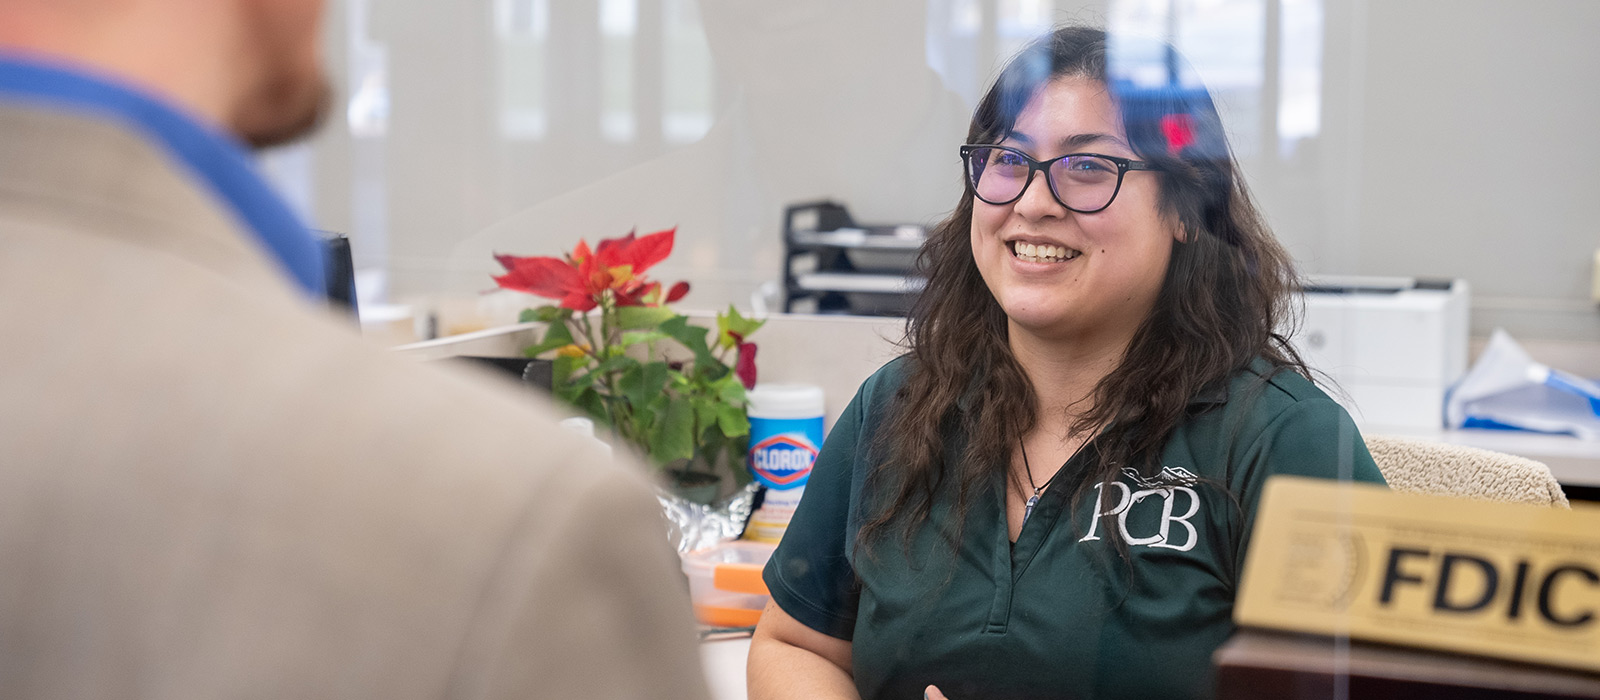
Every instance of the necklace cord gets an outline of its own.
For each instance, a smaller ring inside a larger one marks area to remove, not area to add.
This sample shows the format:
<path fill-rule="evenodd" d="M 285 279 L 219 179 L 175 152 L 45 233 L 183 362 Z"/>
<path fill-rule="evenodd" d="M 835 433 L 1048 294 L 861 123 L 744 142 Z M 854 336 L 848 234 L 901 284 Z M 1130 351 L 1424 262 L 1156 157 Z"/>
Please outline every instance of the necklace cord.
<path fill-rule="evenodd" d="M 1066 465 L 1072 461 L 1089 441 L 1085 440 L 1051 476 L 1041 485 L 1036 485 L 1031 472 L 1031 467 L 1026 452 L 1026 448 L 1021 436 L 1019 436 L 1019 445 L 1030 486 L 1033 490 L 1035 496 L 1039 495 L 1044 489 L 1048 488 L 1055 479 L 1064 470 Z"/>
<path fill-rule="evenodd" d="M 1024 463 L 1026 472 L 1029 482 L 1029 486 L 1034 490 L 1034 494 L 1037 495 L 1042 491 L 1042 487 L 1036 485 L 1031 473 L 1031 468 L 1027 457 L 1025 444 L 1019 434 L 1019 446 Z M 1044 486 L 1048 486 L 1048 480 Z"/>

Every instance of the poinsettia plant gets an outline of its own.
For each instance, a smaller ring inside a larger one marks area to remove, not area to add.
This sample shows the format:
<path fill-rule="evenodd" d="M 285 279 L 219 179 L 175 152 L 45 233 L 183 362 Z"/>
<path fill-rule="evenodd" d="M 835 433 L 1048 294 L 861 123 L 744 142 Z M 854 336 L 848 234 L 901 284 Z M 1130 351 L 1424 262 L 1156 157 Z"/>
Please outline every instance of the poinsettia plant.
<path fill-rule="evenodd" d="M 739 465 L 749 431 L 744 392 L 756 384 L 755 345 L 747 339 L 765 322 L 742 317 L 732 306 L 717 316 L 716 330 L 694 325 L 666 305 L 687 295 L 689 284 L 681 281 L 665 289 L 644 273 L 672 253 L 675 228 L 644 235 L 601 240 L 593 250 L 582 240 L 563 258 L 496 255 L 506 274 L 493 278 L 501 288 L 560 301 L 522 312 L 521 320 L 548 323 L 541 341 L 525 350 L 530 357 L 554 354 L 554 393 L 640 449 L 655 465 L 705 473 L 719 464 Z M 664 343 L 678 343 L 693 358 L 673 362 L 663 357 Z M 729 468 L 736 482 L 748 481 L 745 469 Z"/>

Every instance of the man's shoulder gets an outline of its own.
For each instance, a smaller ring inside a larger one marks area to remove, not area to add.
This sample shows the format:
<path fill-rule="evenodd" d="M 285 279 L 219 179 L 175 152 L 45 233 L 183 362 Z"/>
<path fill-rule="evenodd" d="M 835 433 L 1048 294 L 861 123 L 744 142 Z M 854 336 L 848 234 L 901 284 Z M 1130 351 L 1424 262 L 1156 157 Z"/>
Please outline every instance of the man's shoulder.
<path fill-rule="evenodd" d="M 264 332 L 258 362 L 269 362 L 271 357 L 295 357 L 282 368 L 283 386 L 294 388 L 270 399 L 287 406 L 320 404 L 318 420 L 332 420 L 348 427 L 349 439 L 369 445 L 374 459 L 394 469 L 427 472 L 447 470 L 510 487 L 548 481 L 554 473 L 562 480 L 588 481 L 593 477 L 629 476 L 605 463 L 597 442 L 559 427 L 556 422 L 570 415 L 545 396 L 526 391 L 509 381 L 449 359 L 418 361 L 359 340 L 353 329 L 338 327 L 346 320 L 331 315 L 279 313 L 270 338 Z M 384 444 L 384 436 L 405 436 L 398 444 Z"/>
<path fill-rule="evenodd" d="M 91 647 L 126 648 L 149 632 L 124 616 L 90 619 L 100 600 L 132 600 L 161 619 L 190 621 L 193 638 L 249 642 L 216 646 L 280 651 L 257 664 L 286 669 L 285 682 L 324 688 L 331 677 L 396 678 L 395 687 L 442 687 L 451 671 L 486 678 L 503 671 L 502 652 L 582 668 L 582 660 L 607 663 L 616 657 L 578 644 L 594 623 L 583 602 L 625 600 L 672 634 L 689 623 L 671 584 L 672 562 L 646 478 L 623 457 L 615 464 L 594 441 L 556 427 L 561 411 L 549 401 L 467 368 L 423 364 L 361 340 L 353 319 L 335 316 L 296 293 L 196 183 L 134 135 L 100 123 L 81 131 L 115 146 L 109 153 L 70 143 L 76 117 L 33 113 L 17 118 L 50 135 L 48 144 L 0 132 L 0 328 L 0 457 L 15 488 L 0 489 L 0 512 L 26 512 L 29 538 L 0 537 L 35 554 L 71 535 L 91 538 L 64 567 L 53 557 L 4 554 L 31 565 L 0 572 L 0 586 L 30 585 L 57 592 L 61 604 L 34 606 L 24 630 L 99 630 L 120 642 Z M 177 581 L 192 598 L 149 588 L 149 580 Z M 80 656 L 89 669 L 105 665 L 92 653 Z M 73 676 L 66 665 L 38 671 Z M 189 680 L 193 664 L 171 672 Z M 462 650 L 481 651 L 481 666 Z"/>
<path fill-rule="evenodd" d="M 1 372 L 19 371 L 32 360 L 83 374 L 10 378 L 66 405 L 93 405 L 98 419 L 142 425 L 134 434 L 152 441 L 184 441 L 197 434 L 227 435 L 238 444 L 258 445 L 246 458 L 257 467 L 276 460 L 282 480 L 313 483 L 360 471 L 374 478 L 437 481 L 455 488 L 529 494 L 551 491 L 538 485 L 553 479 L 579 489 L 591 478 L 640 480 L 604 463 L 593 442 L 555 425 L 565 415 L 551 401 L 486 373 L 445 361 L 423 363 L 362 340 L 355 320 L 318 307 L 272 276 L 239 280 L 198 260 L 88 235 L 57 237 L 51 229 L 20 237 L 0 268 L 12 272 L 0 285 L 9 302 L 0 302 L 0 322 L 28 328 L 35 341 L 9 353 L 23 363 Z M 149 385 L 161 376 L 160 392 Z"/>
<path fill-rule="evenodd" d="M 35 249 L 51 246 L 106 251 L 137 257 L 147 254 L 186 261 L 205 268 L 242 287 L 267 291 L 280 277 L 247 232 L 195 173 L 189 172 L 156 144 L 129 126 L 104 117 L 0 100 L 0 174 L 0 228 L 13 238 L 33 234 Z"/>
<path fill-rule="evenodd" d="M 170 374 L 169 407 L 183 409 L 203 393 L 213 409 L 195 418 L 225 424 L 234 406 L 249 405 L 257 412 L 254 422 L 227 424 L 230 433 L 272 432 L 324 444 L 367 441 L 366 452 L 391 467 L 448 468 L 460 475 L 481 468 L 471 462 L 502 462 L 505 476 L 516 477 L 583 445 L 553 424 L 562 415 L 548 402 L 464 370 L 425 367 L 362 341 L 353 319 L 335 318 L 298 294 L 201 188 L 138 136 L 114 124 L 73 114 L 0 103 L 0 124 L 14 125 L 72 151 L 55 160 L 37 139 L 30 145 L 25 133 L 0 134 L 0 152 L 26 155 L 39 179 L 0 175 L 0 229 L 7 233 L 8 253 L 0 263 L 0 288 L 10 302 L 0 304 L 0 317 L 49 344 L 56 360 L 75 358 L 107 374 L 96 387 L 63 380 L 60 393 L 92 392 L 102 401 L 134 405 L 145 398 L 118 389 L 142 374 Z M 85 143 L 111 151 L 78 160 Z"/>

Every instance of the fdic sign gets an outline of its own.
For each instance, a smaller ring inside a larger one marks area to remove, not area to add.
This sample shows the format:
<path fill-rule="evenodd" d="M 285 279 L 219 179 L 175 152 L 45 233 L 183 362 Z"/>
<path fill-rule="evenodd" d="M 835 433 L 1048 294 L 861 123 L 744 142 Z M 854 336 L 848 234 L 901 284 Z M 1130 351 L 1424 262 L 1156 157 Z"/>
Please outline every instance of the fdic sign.
<path fill-rule="evenodd" d="M 1600 508 L 1579 506 L 1569 510 L 1396 493 L 1382 487 L 1278 476 L 1267 483 L 1255 525 L 1234 618 L 1239 625 L 1335 635 L 1600 671 Z"/>

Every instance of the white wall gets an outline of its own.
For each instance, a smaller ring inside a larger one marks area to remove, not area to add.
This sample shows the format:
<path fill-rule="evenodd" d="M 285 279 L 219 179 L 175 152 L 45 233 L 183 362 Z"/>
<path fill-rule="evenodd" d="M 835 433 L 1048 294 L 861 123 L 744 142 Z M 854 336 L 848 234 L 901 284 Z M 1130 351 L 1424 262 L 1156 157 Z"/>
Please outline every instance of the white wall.
<path fill-rule="evenodd" d="M 396 295 L 470 295 L 491 286 L 491 251 L 551 255 L 577 241 L 678 225 L 680 247 L 657 276 L 695 282 L 690 306 L 744 305 L 751 291 L 779 274 L 779 216 L 784 203 L 831 196 L 872 221 L 932 223 L 949 210 L 959 190 L 955 148 L 964 134 L 969 102 L 1041 6 L 1043 21 L 1105 21 L 1120 15 L 1109 0 L 813 0 L 802 3 L 699 0 L 697 21 L 673 0 L 638 0 L 631 94 L 638 129 L 632 142 L 609 141 L 600 129 L 602 44 L 595 37 L 602 0 L 500 0 L 548 6 L 544 138 L 508 138 L 501 125 L 507 66 L 492 0 L 365 0 L 339 0 L 330 29 L 331 60 L 348 87 L 376 45 L 386 56 L 391 107 L 386 134 L 353 135 L 343 115 L 317 140 L 313 211 L 319 227 L 353 232 L 358 265 L 385 267 Z M 1251 184 L 1278 233 L 1309 272 L 1467 277 L 1475 292 L 1474 333 L 1502 325 L 1521 337 L 1600 341 L 1600 315 L 1588 298 L 1590 261 L 1600 242 L 1600 132 L 1589 125 L 1600 111 L 1600 3 L 1593 0 L 1325 0 L 1319 134 L 1287 152 L 1275 137 L 1278 70 L 1265 66 L 1263 87 L 1223 96 Z M 674 102 L 663 56 L 692 57 L 697 25 L 712 61 L 702 76 L 715 120 L 703 139 L 675 144 L 657 125 Z M 1290 0 L 1177 0 L 1196 11 L 1257 1 L 1270 22 Z M 1267 56 L 1288 49 L 1267 31 Z M 352 26 L 370 43 L 351 42 Z"/>
<path fill-rule="evenodd" d="M 1595 126 L 1600 107 L 1600 4 L 1591 0 L 1389 0 L 1367 3 L 1364 37 L 1364 79 L 1359 86 L 1360 174 L 1351 203 L 1357 228 L 1329 232 L 1355 241 L 1344 264 L 1369 274 L 1428 274 L 1469 278 L 1475 292 L 1474 327 L 1482 333 L 1499 324 L 1527 337 L 1600 339 L 1600 316 L 1588 298 L 1594 251 L 1600 247 L 1600 132 Z"/>

